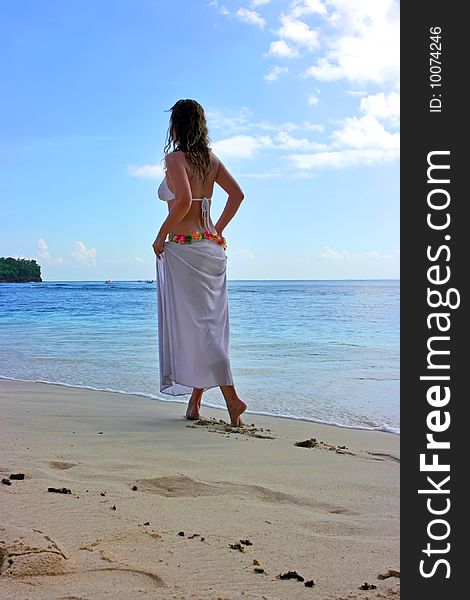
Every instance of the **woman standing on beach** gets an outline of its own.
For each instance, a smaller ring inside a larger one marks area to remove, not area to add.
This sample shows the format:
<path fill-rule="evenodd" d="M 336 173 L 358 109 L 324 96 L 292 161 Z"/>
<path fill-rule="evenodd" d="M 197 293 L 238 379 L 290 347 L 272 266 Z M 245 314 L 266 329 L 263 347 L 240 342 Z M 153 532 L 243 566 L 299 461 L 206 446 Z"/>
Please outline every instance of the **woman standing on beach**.
<path fill-rule="evenodd" d="M 184 99 L 176 102 L 172 107 L 165 153 L 165 176 L 158 189 L 158 197 L 168 203 L 168 215 L 162 224 L 153 245 L 156 256 L 157 277 L 160 384 L 161 392 L 172 395 L 191 394 L 186 413 L 187 419 L 198 419 L 203 390 L 219 386 L 225 399 L 232 426 L 242 425 L 240 416 L 248 407 L 238 396 L 233 382 L 228 351 L 229 337 L 229 322 L 227 294 L 225 240 L 222 233 L 237 211 L 244 197 L 240 186 L 222 163 L 210 149 L 208 131 L 203 107 L 196 100 Z M 217 223 L 213 225 L 210 214 L 211 198 L 215 182 L 228 194 L 227 203 Z"/>

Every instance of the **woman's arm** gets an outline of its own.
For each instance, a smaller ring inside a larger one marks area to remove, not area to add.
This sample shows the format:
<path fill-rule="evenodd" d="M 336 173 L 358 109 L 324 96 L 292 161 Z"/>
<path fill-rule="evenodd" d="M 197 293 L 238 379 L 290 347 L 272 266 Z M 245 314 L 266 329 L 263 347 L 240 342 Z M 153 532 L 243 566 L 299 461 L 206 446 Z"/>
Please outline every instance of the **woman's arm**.
<path fill-rule="evenodd" d="M 240 205 L 244 199 L 244 195 L 239 185 L 220 160 L 219 159 L 219 164 L 215 182 L 219 184 L 228 194 L 227 202 L 221 215 L 215 225 L 216 230 L 221 236 L 223 231 L 235 215 L 238 210 Z"/>

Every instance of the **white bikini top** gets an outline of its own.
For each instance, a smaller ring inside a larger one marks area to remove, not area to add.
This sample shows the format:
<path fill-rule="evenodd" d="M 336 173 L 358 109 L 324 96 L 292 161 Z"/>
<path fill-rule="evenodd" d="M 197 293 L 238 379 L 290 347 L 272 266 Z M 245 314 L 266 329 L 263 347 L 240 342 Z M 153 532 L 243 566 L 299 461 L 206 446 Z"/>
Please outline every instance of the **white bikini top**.
<path fill-rule="evenodd" d="M 204 197 L 202 198 L 192 198 L 192 201 L 201 201 L 201 210 L 204 226 L 207 231 L 211 231 L 214 227 L 210 219 L 210 215 L 211 197 Z M 165 176 L 158 188 L 158 195 L 159 199 L 163 201 L 167 201 L 174 200 L 175 196 L 169 187 Z"/>

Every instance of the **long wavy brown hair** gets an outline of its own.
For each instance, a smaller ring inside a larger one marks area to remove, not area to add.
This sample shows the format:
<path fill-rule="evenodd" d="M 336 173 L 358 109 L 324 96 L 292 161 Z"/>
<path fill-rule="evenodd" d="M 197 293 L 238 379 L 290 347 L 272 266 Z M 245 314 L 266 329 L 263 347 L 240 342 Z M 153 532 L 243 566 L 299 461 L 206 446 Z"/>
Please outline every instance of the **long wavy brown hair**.
<path fill-rule="evenodd" d="M 203 107 L 197 101 L 190 99 L 180 99 L 169 109 L 171 113 L 164 152 L 163 167 L 166 173 L 165 159 L 167 154 L 171 151 L 175 151 L 179 150 L 184 151 L 186 160 L 190 163 L 193 168 L 193 172 L 190 176 L 192 179 L 197 172 L 203 182 L 211 170 L 210 149 L 210 139 L 208 133 L 208 129 Z M 173 132 L 176 139 L 173 140 Z"/>

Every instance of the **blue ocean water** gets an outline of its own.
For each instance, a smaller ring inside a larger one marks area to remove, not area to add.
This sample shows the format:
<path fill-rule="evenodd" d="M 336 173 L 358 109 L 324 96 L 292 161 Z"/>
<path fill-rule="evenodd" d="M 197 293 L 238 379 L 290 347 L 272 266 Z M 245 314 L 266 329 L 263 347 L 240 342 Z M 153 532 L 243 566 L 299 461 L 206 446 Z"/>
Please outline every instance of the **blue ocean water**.
<path fill-rule="evenodd" d="M 399 281 L 229 281 L 230 347 L 232 369 L 239 395 L 247 402 L 249 412 L 284 416 L 347 426 L 399 431 Z M 159 392 L 156 282 L 118 281 L 108 284 L 102 281 L 47 281 L 40 283 L 0 283 L 0 377 L 44 381 L 141 394 L 155 399 L 175 400 Z M 220 390 L 215 389 L 205 392 L 203 404 L 221 407 L 225 406 Z M 187 396 L 180 396 L 181 402 L 187 402 Z"/>

